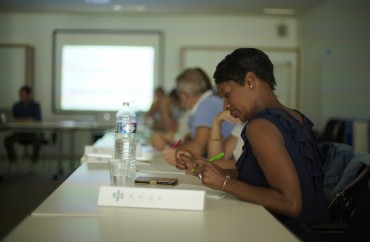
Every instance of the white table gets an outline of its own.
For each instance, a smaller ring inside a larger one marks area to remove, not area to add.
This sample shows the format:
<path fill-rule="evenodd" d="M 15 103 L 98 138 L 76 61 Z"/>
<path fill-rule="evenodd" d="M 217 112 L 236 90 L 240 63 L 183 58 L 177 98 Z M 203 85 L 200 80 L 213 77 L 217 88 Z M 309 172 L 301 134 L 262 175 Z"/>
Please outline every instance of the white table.
<path fill-rule="evenodd" d="M 5 238 L 4 242 L 15 241 L 29 241 L 29 240 L 50 242 L 57 241 L 146 241 L 193 241 L 198 242 L 210 241 L 214 242 L 237 241 L 299 241 L 262 207 L 249 203 L 240 201 L 232 197 L 217 198 L 206 198 L 205 211 L 153 209 L 146 208 L 102 207 L 97 206 L 98 188 L 101 184 L 109 184 L 108 172 L 103 169 L 97 169 L 88 170 L 87 165 L 83 165 L 41 205 L 13 231 Z M 195 177 L 177 174 L 180 182 L 198 183 Z M 88 176 L 92 178 L 90 182 L 86 180 Z M 173 176 L 175 174 L 171 173 L 167 175 Z"/>
<path fill-rule="evenodd" d="M 262 208 L 245 203 L 240 207 L 240 202 L 234 201 L 223 202 L 219 201 L 210 201 L 205 211 L 180 211 L 152 209 L 128 209 L 120 215 L 114 216 L 109 215 L 105 216 L 29 216 L 2 241 L 7 242 L 33 241 L 42 242 L 64 242 L 68 241 L 79 242 L 110 241 L 147 242 L 159 241 L 164 242 L 168 241 L 185 242 L 224 242 L 243 241 L 264 242 L 268 241 L 281 242 L 299 241 L 294 236 L 275 220 Z"/>
<path fill-rule="evenodd" d="M 252 241 L 279 241 L 286 242 L 299 240 L 274 218 L 267 210 L 260 206 L 239 200 L 229 195 L 221 198 L 214 198 L 206 197 L 204 211 L 141 208 L 111 207 L 97 206 L 100 185 L 109 185 L 109 173 L 107 165 L 93 165 L 84 163 L 29 216 L 2 241 L 7 242 L 31 241 L 46 242 L 71 241 L 75 242 L 84 241 L 136 241 L 140 242 L 151 241 L 174 241 L 209 242 Z M 150 166 L 138 166 L 139 171 L 137 175 L 172 177 L 177 177 L 180 184 L 201 185 L 200 180 L 193 176 L 187 175 L 180 171 L 156 171 L 158 167 L 167 166 L 163 160 L 157 157 Z M 141 187 L 168 187 L 161 185 L 145 185 Z M 142 171 L 143 167 L 152 170 Z M 139 186 L 134 184 L 130 186 Z"/>
<path fill-rule="evenodd" d="M 42 203 L 32 213 L 33 216 L 58 216 L 69 215 L 74 216 L 78 215 L 85 216 L 85 215 L 92 216 L 119 215 L 132 211 L 130 208 L 123 208 L 117 209 L 109 207 L 99 207 L 97 203 L 99 192 L 99 187 L 103 185 L 109 185 L 110 181 L 108 167 L 104 165 L 91 165 L 84 163 L 75 172 Z M 177 177 L 180 183 L 200 185 L 199 179 L 193 176 L 186 175 L 182 173 L 176 173 L 172 172 L 168 173 L 162 172 L 138 172 L 136 176 L 150 176 L 173 177 Z M 142 184 L 138 185 L 132 184 L 132 186 L 147 187 L 168 188 L 168 186 L 152 185 L 153 186 Z"/>

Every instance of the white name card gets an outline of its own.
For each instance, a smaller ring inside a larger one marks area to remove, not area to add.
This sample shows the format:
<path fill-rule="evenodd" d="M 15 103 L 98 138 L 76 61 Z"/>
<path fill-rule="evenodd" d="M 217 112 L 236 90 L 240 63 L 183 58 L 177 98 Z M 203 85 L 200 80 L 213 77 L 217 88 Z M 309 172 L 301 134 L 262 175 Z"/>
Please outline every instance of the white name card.
<path fill-rule="evenodd" d="M 84 154 L 86 155 L 97 154 L 112 155 L 114 151 L 114 149 L 109 147 L 99 147 L 86 145 L 84 149 Z"/>
<path fill-rule="evenodd" d="M 98 200 L 98 206 L 132 207 L 151 208 L 173 209 L 194 210 L 204 210 L 205 191 L 187 190 L 146 188 L 130 187 L 101 186 L 100 188 Z"/>

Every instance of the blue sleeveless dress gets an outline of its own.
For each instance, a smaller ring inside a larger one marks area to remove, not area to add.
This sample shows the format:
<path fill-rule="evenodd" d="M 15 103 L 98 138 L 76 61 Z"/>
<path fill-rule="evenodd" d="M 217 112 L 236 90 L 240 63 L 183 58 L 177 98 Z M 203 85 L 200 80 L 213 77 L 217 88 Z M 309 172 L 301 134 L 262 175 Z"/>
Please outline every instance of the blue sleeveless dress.
<path fill-rule="evenodd" d="M 299 217 L 302 221 L 310 224 L 330 222 L 330 217 L 323 191 L 323 184 L 322 159 L 318 146 L 318 141 L 316 136 L 312 130 L 313 124 L 308 118 L 301 114 L 304 120 L 303 125 L 296 119 L 283 109 L 271 108 L 273 109 L 265 109 L 255 114 L 249 121 L 258 118 L 263 118 L 268 120 L 276 126 L 282 134 L 284 138 L 286 148 L 292 159 L 298 175 L 300 183 L 303 204 L 301 213 Z M 243 152 L 236 164 L 239 174 L 238 179 L 251 185 L 263 187 L 270 187 L 261 168 L 260 167 L 252 151 L 252 148 L 246 136 L 245 126 L 241 135 L 244 141 Z M 276 217 L 282 222 L 286 222 L 289 218 L 281 215 L 272 213 Z"/>

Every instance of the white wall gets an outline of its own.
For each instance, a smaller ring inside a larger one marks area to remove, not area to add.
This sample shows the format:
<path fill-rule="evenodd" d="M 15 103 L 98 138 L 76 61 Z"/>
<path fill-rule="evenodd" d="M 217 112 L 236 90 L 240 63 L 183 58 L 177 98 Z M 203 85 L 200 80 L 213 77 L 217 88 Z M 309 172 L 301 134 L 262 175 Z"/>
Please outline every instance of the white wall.
<path fill-rule="evenodd" d="M 164 32 L 165 40 L 165 54 L 164 83 L 168 90 L 174 86 L 174 79 L 180 70 L 180 49 L 184 46 L 194 45 L 215 46 L 233 46 L 238 47 L 242 46 L 273 47 L 296 47 L 297 43 L 296 36 L 296 20 L 291 18 L 284 21 L 288 27 L 288 36 L 284 38 L 277 37 L 276 27 L 281 22 L 280 18 L 269 17 L 215 16 L 145 16 L 135 16 L 79 15 L 41 14 L 0 14 L 0 43 L 26 43 L 35 47 L 35 96 L 42 103 L 44 116 L 46 118 L 52 117 L 51 108 L 51 89 L 52 33 L 53 29 L 68 28 L 91 29 L 127 29 L 150 30 L 160 30 Z"/>
<path fill-rule="evenodd" d="M 303 98 L 301 110 L 314 120 L 318 127 L 322 128 L 329 117 L 337 117 L 366 119 L 370 118 L 370 13 L 370 0 L 330 0 L 298 19 L 298 45 L 302 52 L 302 66 Z"/>
<path fill-rule="evenodd" d="M 35 47 L 35 96 L 43 105 L 44 119 L 88 119 L 92 117 L 80 116 L 55 116 L 51 110 L 51 66 L 52 30 L 60 28 L 115 29 L 163 30 L 165 37 L 165 55 L 164 82 L 167 90 L 171 89 L 174 85 L 173 81 L 180 70 L 180 49 L 185 46 L 195 45 L 210 46 L 227 46 L 278 47 L 299 48 L 301 52 L 301 103 L 300 108 L 316 125 L 318 129 L 322 129 L 327 119 L 333 116 L 359 118 L 369 118 L 370 95 L 370 2 L 366 0 L 328 0 L 324 4 L 297 18 L 282 19 L 275 17 L 235 16 L 214 15 L 200 16 L 133 16 L 34 14 L 0 14 L 0 43 L 24 43 Z M 277 37 L 276 27 L 283 21 L 288 27 L 288 36 L 284 38 Z M 3 148 L 0 144 L 0 154 Z"/>
<path fill-rule="evenodd" d="M 35 48 L 35 72 L 34 91 L 35 97 L 42 105 L 44 119 L 91 119 L 91 117 L 81 116 L 53 115 L 51 106 L 52 72 L 52 33 L 54 29 L 126 29 L 149 30 L 163 30 L 165 40 L 164 61 L 164 84 L 168 91 L 174 86 L 174 80 L 180 70 L 180 49 L 185 46 L 190 46 L 194 45 L 201 46 L 254 47 L 276 47 L 297 48 L 296 18 L 283 19 L 276 17 L 239 16 L 212 15 L 199 16 L 156 16 L 152 15 L 134 16 L 83 15 L 51 14 L 0 14 L 0 43 L 22 43 L 29 44 Z M 288 28 L 288 34 L 285 38 L 277 36 L 277 26 L 284 21 Z M 81 151 L 85 141 L 81 141 L 81 147 L 76 149 Z M 14 93 L 15 102 L 18 93 Z M 4 148 L 1 144 L 0 149 Z"/>

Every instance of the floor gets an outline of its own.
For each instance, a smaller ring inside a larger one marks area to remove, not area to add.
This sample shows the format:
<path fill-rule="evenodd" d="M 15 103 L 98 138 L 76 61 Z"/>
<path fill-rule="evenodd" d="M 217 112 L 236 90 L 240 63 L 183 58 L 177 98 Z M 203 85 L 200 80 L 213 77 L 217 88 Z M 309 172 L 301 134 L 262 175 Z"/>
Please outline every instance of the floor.
<path fill-rule="evenodd" d="M 56 161 L 52 159 L 43 159 L 39 161 L 34 172 L 30 174 L 30 160 L 19 160 L 16 172 L 11 172 L 9 169 L 9 164 L 5 157 L 0 157 L 0 192 L 1 196 L 0 201 L 0 241 L 15 227 L 27 216 L 41 204 L 66 178 L 72 169 L 68 160 L 62 162 L 62 167 L 65 172 L 63 173 L 58 173 L 59 170 Z"/>

